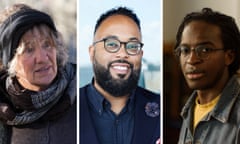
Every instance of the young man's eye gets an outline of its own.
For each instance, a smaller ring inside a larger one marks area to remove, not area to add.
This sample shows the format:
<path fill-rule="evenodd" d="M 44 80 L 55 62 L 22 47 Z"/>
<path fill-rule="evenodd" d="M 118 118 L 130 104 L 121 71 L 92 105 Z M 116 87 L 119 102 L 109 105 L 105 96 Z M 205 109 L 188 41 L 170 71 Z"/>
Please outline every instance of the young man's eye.
<path fill-rule="evenodd" d="M 206 47 L 205 47 L 201 49 L 201 53 L 202 52 L 206 53 L 211 51 L 213 49 Z"/>
<path fill-rule="evenodd" d="M 181 47 L 180 52 L 181 50 L 181 53 L 185 55 L 185 54 L 189 54 L 190 52 L 190 48 L 186 47 Z"/>

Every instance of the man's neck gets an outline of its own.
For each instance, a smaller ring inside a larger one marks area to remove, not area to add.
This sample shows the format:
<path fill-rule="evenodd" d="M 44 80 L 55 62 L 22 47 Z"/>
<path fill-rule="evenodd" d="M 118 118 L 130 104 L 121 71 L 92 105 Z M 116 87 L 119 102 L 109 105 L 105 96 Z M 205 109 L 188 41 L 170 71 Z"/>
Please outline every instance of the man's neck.
<path fill-rule="evenodd" d="M 199 90 L 197 91 L 198 99 L 199 104 L 206 104 L 210 102 L 219 95 L 220 95 L 221 91 L 216 91 L 212 90 L 206 91 L 208 90 Z"/>
<path fill-rule="evenodd" d="M 217 83 L 216 81 L 216 84 L 212 87 L 207 89 L 197 90 L 197 94 L 199 99 L 199 103 L 201 104 L 205 104 L 210 102 L 215 98 L 221 94 L 223 90 L 229 79 L 229 76 L 227 75 L 223 76 L 222 77 Z"/>

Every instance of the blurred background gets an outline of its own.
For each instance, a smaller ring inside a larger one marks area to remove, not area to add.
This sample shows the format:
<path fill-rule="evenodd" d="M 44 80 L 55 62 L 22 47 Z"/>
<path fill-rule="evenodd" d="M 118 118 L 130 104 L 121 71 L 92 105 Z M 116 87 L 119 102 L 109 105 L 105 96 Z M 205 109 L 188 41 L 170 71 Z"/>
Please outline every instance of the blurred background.
<path fill-rule="evenodd" d="M 240 25 L 240 0 L 203 0 L 199 1 L 195 0 L 163 0 L 163 58 L 164 56 L 163 65 L 163 82 L 164 110 L 164 129 L 163 144 L 176 144 L 178 140 L 178 137 L 181 124 L 180 112 L 187 99 L 190 95 L 192 91 L 188 87 L 186 84 L 177 61 L 173 55 L 173 49 L 175 42 L 175 36 L 177 32 L 178 27 L 186 14 L 195 11 L 200 11 L 204 7 L 209 7 L 215 10 L 234 17 L 239 27 Z"/>
<path fill-rule="evenodd" d="M 94 27 L 97 20 L 101 14 L 115 7 L 121 6 L 125 6 L 131 9 L 136 13 L 139 18 L 141 22 L 141 26 L 144 46 L 143 49 L 144 53 L 143 55 L 141 79 L 140 77 L 139 85 L 160 94 L 160 66 L 162 47 L 161 16 L 162 12 L 160 8 L 162 3 L 158 0 L 154 1 L 124 0 L 88 0 L 79 0 L 78 27 L 78 49 L 78 61 L 80 68 L 80 88 L 90 82 L 93 76 L 92 67 L 89 56 L 88 51 L 88 47 L 92 44 Z"/>
<path fill-rule="evenodd" d="M 1 11 L 6 7 L 11 5 L 15 3 L 23 3 L 28 5 L 31 7 L 47 13 L 52 17 L 59 32 L 60 31 L 63 35 L 63 36 L 65 43 L 69 49 L 69 53 L 70 55 L 69 57 L 70 61 L 76 63 L 76 38 L 77 30 L 76 26 L 77 4 L 76 0 L 0 0 L 0 11 Z"/>

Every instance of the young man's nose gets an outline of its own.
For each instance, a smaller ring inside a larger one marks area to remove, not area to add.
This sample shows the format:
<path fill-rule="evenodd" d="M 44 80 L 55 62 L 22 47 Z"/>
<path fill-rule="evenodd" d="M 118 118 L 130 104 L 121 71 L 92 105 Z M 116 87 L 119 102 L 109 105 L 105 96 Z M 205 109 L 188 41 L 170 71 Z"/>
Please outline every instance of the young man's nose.
<path fill-rule="evenodd" d="M 199 62 L 200 59 L 195 50 L 191 50 L 191 52 L 187 55 L 186 60 L 186 62 L 190 64 L 195 64 L 193 63 Z"/>

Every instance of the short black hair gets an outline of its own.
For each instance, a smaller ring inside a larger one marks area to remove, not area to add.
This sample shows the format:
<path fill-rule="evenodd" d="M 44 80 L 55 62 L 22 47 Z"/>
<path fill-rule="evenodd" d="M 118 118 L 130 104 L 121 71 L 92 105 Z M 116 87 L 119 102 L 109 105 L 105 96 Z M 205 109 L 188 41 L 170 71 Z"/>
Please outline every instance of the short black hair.
<path fill-rule="evenodd" d="M 240 33 L 237 25 L 234 19 L 234 18 L 231 17 L 216 11 L 214 11 L 210 8 L 204 8 L 199 12 L 193 12 L 186 15 L 183 20 L 178 29 L 176 37 L 176 44 L 174 49 L 176 49 L 179 45 L 181 43 L 182 35 L 184 29 L 190 22 L 195 21 L 202 21 L 215 25 L 219 27 L 221 31 L 221 37 L 224 47 L 225 50 L 231 49 L 235 53 L 235 57 L 234 61 L 230 64 L 228 68 L 230 76 L 231 76 L 236 73 L 239 68 L 240 62 Z"/>
<path fill-rule="evenodd" d="M 126 16 L 132 19 L 137 25 L 139 29 L 140 30 L 141 30 L 140 21 L 136 14 L 130 9 L 126 7 L 119 7 L 111 9 L 110 10 L 102 14 L 97 21 L 96 26 L 95 24 L 94 34 L 95 34 L 98 28 L 104 20 L 111 16 L 116 15 L 121 15 Z"/>

